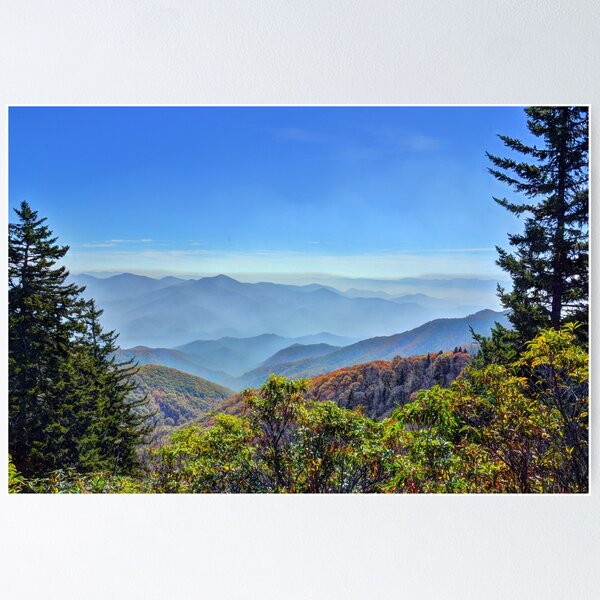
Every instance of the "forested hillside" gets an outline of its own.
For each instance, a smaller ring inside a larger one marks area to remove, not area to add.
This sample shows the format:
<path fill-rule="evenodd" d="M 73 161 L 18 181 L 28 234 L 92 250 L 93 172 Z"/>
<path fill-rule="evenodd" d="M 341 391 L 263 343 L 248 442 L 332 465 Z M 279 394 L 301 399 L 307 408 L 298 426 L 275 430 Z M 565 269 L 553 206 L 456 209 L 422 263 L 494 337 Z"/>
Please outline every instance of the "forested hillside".
<path fill-rule="evenodd" d="M 331 401 L 340 407 L 351 409 L 362 407 L 365 416 L 376 419 L 380 419 L 389 416 L 394 409 L 407 403 L 414 392 L 423 389 L 428 389 L 435 385 L 446 388 L 459 375 L 471 359 L 467 353 L 458 352 L 437 353 L 406 358 L 397 357 L 391 361 L 379 361 L 342 369 L 312 378 L 307 398 L 322 401 Z"/>
<path fill-rule="evenodd" d="M 126 349 L 118 349 L 115 353 L 115 357 L 120 361 L 132 361 L 139 365 L 159 365 L 171 368 L 204 378 L 217 384 L 224 385 L 231 379 L 230 375 L 221 371 L 217 371 L 209 369 L 201 365 L 191 356 L 177 350 L 166 348 L 150 348 L 142 346 Z"/>
<path fill-rule="evenodd" d="M 506 313 L 485 310 L 462 318 L 440 319 L 428 322 L 412 330 L 390 336 L 371 338 L 352 343 L 350 339 L 323 333 L 292 339 L 270 334 L 246 338 L 234 338 L 226 337 L 215 340 L 199 340 L 174 349 L 141 347 L 119 350 L 115 355 L 122 360 L 132 359 L 140 364 L 158 364 L 174 368 L 196 375 L 238 391 L 251 387 L 259 387 L 272 372 L 292 378 L 310 377 L 359 364 L 380 360 L 391 360 L 397 356 L 407 357 L 422 354 L 450 351 L 459 346 L 474 352 L 478 346 L 473 337 L 473 332 L 483 336 L 488 335 L 496 323 L 510 325 Z M 241 374 L 249 365 L 252 369 Z"/>
<path fill-rule="evenodd" d="M 345 368 L 307 379 L 306 399 L 313 401 L 331 401 L 341 408 L 350 409 L 360 408 L 366 417 L 379 420 L 390 415 L 394 409 L 407 403 L 416 391 L 429 388 L 435 385 L 446 387 L 459 375 L 472 358 L 460 348 L 455 348 L 454 352 L 436 353 L 406 358 L 397 357 L 392 361 L 376 361 Z M 247 408 L 241 392 L 233 395 L 216 407 L 215 412 L 195 421 L 200 424 L 214 423 L 215 414 L 222 413 L 239 416 L 245 413 Z"/>
<path fill-rule="evenodd" d="M 155 365 L 143 365 L 132 377 L 132 383 L 135 387 L 129 393 L 128 399 L 138 402 L 147 399 L 146 410 L 154 414 L 154 435 L 161 435 L 168 429 L 198 418 L 210 411 L 232 394 L 231 390 L 200 378 L 171 368 Z"/>
<path fill-rule="evenodd" d="M 242 385 L 238 377 L 248 370 L 258 367 L 261 363 L 271 360 L 280 350 L 295 346 L 297 350 L 290 350 L 291 357 L 305 356 L 303 349 L 317 345 L 322 349 L 331 351 L 345 345 L 355 342 L 353 339 L 322 332 L 297 338 L 287 338 L 271 334 L 265 334 L 248 338 L 225 337 L 214 340 L 199 340 L 174 348 L 152 348 L 145 346 L 118 349 L 114 355 L 120 360 L 132 360 L 140 365 L 149 364 L 156 364 L 170 367 L 199 376 L 224 386 L 240 389 Z M 309 350 L 308 355 L 319 354 Z"/>
<path fill-rule="evenodd" d="M 152 466 L 153 477 L 141 485 L 148 491 L 177 492 L 222 492 L 351 493 L 355 492 L 428 493 L 547 493 L 587 491 L 587 354 L 574 345 L 574 328 L 568 325 L 563 331 L 543 330 L 512 366 L 490 364 L 482 368 L 469 367 L 446 388 L 420 389 L 412 401 L 395 409 L 389 417 L 379 421 L 365 416 L 361 410 L 342 408 L 330 400 L 313 400 L 314 382 L 289 380 L 274 375 L 258 390 L 248 391 L 227 407 L 232 414 L 219 413 L 203 427 L 186 427 L 171 436 L 170 442 L 157 451 Z M 377 366 L 368 366 L 370 382 L 378 381 Z M 572 413 L 563 412 L 567 401 Z M 383 366 L 391 378 L 389 366 Z"/>

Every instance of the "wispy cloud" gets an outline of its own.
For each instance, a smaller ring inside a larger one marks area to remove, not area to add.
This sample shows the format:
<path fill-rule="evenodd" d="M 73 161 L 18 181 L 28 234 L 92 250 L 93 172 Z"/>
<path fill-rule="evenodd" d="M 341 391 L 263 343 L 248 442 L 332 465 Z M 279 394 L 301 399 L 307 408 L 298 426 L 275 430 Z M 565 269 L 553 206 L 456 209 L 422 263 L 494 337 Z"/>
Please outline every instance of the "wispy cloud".
<path fill-rule="evenodd" d="M 381 127 L 367 130 L 369 135 L 383 143 L 394 148 L 409 151 L 419 152 L 437 150 L 442 148 L 446 145 L 441 139 L 419 132 L 413 131 L 409 131 L 405 129 L 392 127 Z"/>
<path fill-rule="evenodd" d="M 330 154 L 320 158 L 356 161 L 370 161 L 391 158 L 407 153 L 419 153 L 435 151 L 444 148 L 445 144 L 442 140 L 422 132 L 412 131 L 391 127 L 372 128 L 357 130 L 348 129 L 344 135 L 333 135 L 327 132 L 311 130 L 291 126 L 274 130 L 277 137 L 296 142 L 327 145 Z"/>
<path fill-rule="evenodd" d="M 150 243 L 154 241 L 153 239 L 149 238 L 143 238 L 139 239 L 116 239 L 108 240 L 107 243 L 119 244 L 138 243 Z"/>
<path fill-rule="evenodd" d="M 142 238 L 140 239 L 112 239 L 101 242 L 87 242 L 75 245 L 75 247 L 94 249 L 95 248 L 101 249 L 102 248 L 112 248 L 117 247 L 124 244 L 148 244 L 154 242 L 154 240 L 149 238 Z M 157 244 L 160 245 L 165 245 L 163 244 Z"/>
<path fill-rule="evenodd" d="M 448 276 L 462 276 L 467 275 L 489 277 L 496 277 L 500 273 L 494 263 L 495 256 L 493 249 L 475 248 L 465 248 L 438 250 L 424 250 L 411 252 L 393 251 L 383 251 L 358 254 L 336 254 L 329 252 L 311 253 L 307 252 L 259 250 L 253 251 L 231 251 L 200 249 L 152 249 L 140 251 L 124 250 L 87 252 L 75 251 L 71 253 L 68 266 L 75 271 L 98 270 L 122 271 L 141 270 L 151 270 L 167 272 L 177 275 L 183 273 L 257 273 L 289 274 L 310 272 L 353 277 L 394 277 L 419 276 L 429 273 L 444 273 Z"/>
<path fill-rule="evenodd" d="M 278 137 L 295 141 L 311 143 L 331 142 L 340 139 L 335 136 L 326 133 L 309 130 L 303 128 L 291 127 L 287 127 L 283 128 L 275 129 L 275 135 Z"/>
<path fill-rule="evenodd" d="M 410 153 L 420 153 L 438 150 L 445 146 L 442 141 L 428 135 L 388 129 L 369 130 L 364 140 L 347 144 L 340 148 L 340 158 L 357 161 L 367 160 L 367 161 L 393 158 Z"/>
<path fill-rule="evenodd" d="M 399 139 L 398 143 L 407 149 L 415 151 L 424 151 L 437 150 L 443 147 L 442 141 L 426 135 L 416 134 L 414 135 L 409 135 Z"/>
<path fill-rule="evenodd" d="M 406 253 L 410 254 L 419 253 L 417 254 L 426 253 L 434 253 L 438 254 L 453 253 L 486 253 L 495 252 L 495 247 L 484 247 L 482 248 L 441 248 L 443 249 L 435 248 L 428 248 L 409 250 L 403 251 L 405 250 L 390 249 L 389 252 L 401 254 Z"/>

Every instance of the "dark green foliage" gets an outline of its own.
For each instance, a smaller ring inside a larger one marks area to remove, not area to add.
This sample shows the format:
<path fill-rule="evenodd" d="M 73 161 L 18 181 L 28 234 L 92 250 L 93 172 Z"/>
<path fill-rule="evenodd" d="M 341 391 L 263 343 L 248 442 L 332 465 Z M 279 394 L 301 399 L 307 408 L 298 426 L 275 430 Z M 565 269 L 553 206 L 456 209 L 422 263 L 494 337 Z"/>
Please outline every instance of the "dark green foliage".
<path fill-rule="evenodd" d="M 503 158 L 487 153 L 493 165 L 489 170 L 495 178 L 511 187 L 522 201 L 494 198 L 501 206 L 517 215 L 526 214 L 523 233 L 508 235 L 514 254 L 499 247 L 498 265 L 510 275 L 513 281 L 513 289 L 508 291 L 499 287 L 499 294 L 504 307 L 510 309 L 510 319 L 522 342 L 533 338 L 541 328 L 549 326 L 557 328 L 567 322 L 578 322 L 584 324 L 579 330 L 579 337 L 587 340 L 588 306 L 588 109 L 584 107 L 565 107 L 532 107 L 525 109 L 529 131 L 540 140 L 540 145 L 528 145 L 516 139 L 505 136 L 500 137 L 508 149 L 523 156 L 522 162 L 516 158 Z"/>
<path fill-rule="evenodd" d="M 17 469 L 12 460 L 12 457 L 9 453 L 8 474 L 8 489 L 9 493 L 20 493 L 26 485 L 26 481 L 24 477 Z"/>
<path fill-rule="evenodd" d="M 308 382 L 304 380 L 288 380 L 281 376 L 271 375 L 257 393 L 246 392 L 243 397 L 249 407 L 248 417 L 253 430 L 257 432 L 256 441 L 256 452 L 264 466 L 264 484 L 269 489 L 284 491 L 292 487 L 294 462 L 292 441 L 297 429 L 297 422 L 304 405 L 304 395 L 308 388 Z"/>
<path fill-rule="evenodd" d="M 309 402 L 299 421 L 297 446 L 295 454 L 296 476 L 296 491 L 310 493 L 367 493 L 380 491 L 380 486 L 389 476 L 388 464 L 391 453 L 383 443 L 385 423 L 366 418 L 359 410 L 349 410 L 341 409 L 331 402 Z"/>
<path fill-rule="evenodd" d="M 479 345 L 478 353 L 474 356 L 472 365 L 476 368 L 482 368 L 490 364 L 496 364 L 509 365 L 513 363 L 524 347 L 523 341 L 517 331 L 497 324 L 488 337 L 472 332 L 473 338 Z"/>
<path fill-rule="evenodd" d="M 68 248 L 59 246 L 48 227 L 25 202 L 17 212 L 21 223 L 9 225 L 9 418 L 10 448 L 15 464 L 21 471 L 29 473 L 53 467 L 46 452 L 50 439 L 52 425 L 60 427 L 62 417 L 58 396 L 67 383 L 63 365 L 67 362 L 71 351 L 70 344 L 74 331 L 81 332 L 82 326 L 70 318 L 74 311 L 82 307 L 78 298 L 81 288 L 65 284 L 67 271 L 55 264 L 66 255 Z"/>
<path fill-rule="evenodd" d="M 75 347 L 74 356 L 81 361 L 80 370 L 84 375 L 87 388 L 82 386 L 76 391 L 76 395 L 84 392 L 87 397 L 85 412 L 87 419 L 85 433 L 79 442 L 79 459 L 84 471 L 98 469 L 121 473 L 131 472 L 138 463 L 137 449 L 151 429 L 150 418 L 152 411 L 145 397 L 131 399 L 130 395 L 135 386 L 132 378 L 138 370 L 131 362 L 117 362 L 114 356 L 116 349 L 116 334 L 112 332 L 103 332 L 98 320 L 102 312 L 96 309 L 93 300 L 87 304 L 87 312 L 82 316 L 86 327 L 86 333 Z"/>
<path fill-rule="evenodd" d="M 153 492 L 180 493 L 248 493 L 265 491 L 255 460 L 255 453 L 252 443 L 253 434 L 246 420 L 229 415 L 217 415 L 215 424 L 208 430 L 196 427 L 187 427 L 172 434 L 169 442 L 156 452 L 154 467 L 150 481 Z"/>
<path fill-rule="evenodd" d="M 130 390 L 131 364 L 116 364 L 113 358 L 116 334 L 103 332 L 98 322 L 100 312 L 92 302 L 81 299 L 82 288 L 66 283 L 68 271 L 58 264 L 69 248 L 58 244 L 44 220 L 24 202 L 17 211 L 19 222 L 10 225 L 9 236 L 9 448 L 16 468 L 27 476 L 44 474 L 62 468 L 76 468 L 82 471 L 102 469 L 114 472 L 129 472 L 137 465 L 136 449 L 147 431 L 137 405 L 125 402 L 125 397 Z"/>
<path fill-rule="evenodd" d="M 568 324 L 562 330 L 544 329 L 510 365 L 491 363 L 478 367 L 473 363 L 467 368 L 465 374 L 454 381 L 450 388 L 442 389 L 436 386 L 420 392 L 414 402 L 397 410 L 390 419 L 387 441 L 393 449 L 390 481 L 384 487 L 390 492 L 424 492 L 579 493 L 588 491 L 588 354 L 576 343 L 575 326 Z"/>

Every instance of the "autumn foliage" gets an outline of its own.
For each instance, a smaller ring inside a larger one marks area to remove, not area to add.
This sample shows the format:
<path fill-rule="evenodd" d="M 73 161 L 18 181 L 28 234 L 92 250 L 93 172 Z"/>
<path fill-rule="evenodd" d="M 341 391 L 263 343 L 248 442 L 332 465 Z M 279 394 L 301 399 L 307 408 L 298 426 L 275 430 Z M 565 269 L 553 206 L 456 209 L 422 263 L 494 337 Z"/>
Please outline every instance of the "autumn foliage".
<path fill-rule="evenodd" d="M 366 417 L 360 406 L 348 411 L 329 401 L 313 400 L 307 380 L 291 381 L 273 374 L 259 391 L 244 394 L 247 409 L 242 416 L 219 415 L 211 428 L 185 428 L 172 436 L 171 441 L 154 454 L 151 490 L 171 492 L 226 492 L 349 493 L 353 492 L 434 493 L 485 493 L 587 492 L 588 463 L 588 361 L 586 353 L 575 344 L 575 326 L 568 325 L 560 331 L 550 329 L 542 331 L 511 366 L 492 364 L 480 369 L 469 367 L 445 389 L 437 385 L 419 392 L 414 400 L 396 409 L 389 418 L 377 420 Z"/>

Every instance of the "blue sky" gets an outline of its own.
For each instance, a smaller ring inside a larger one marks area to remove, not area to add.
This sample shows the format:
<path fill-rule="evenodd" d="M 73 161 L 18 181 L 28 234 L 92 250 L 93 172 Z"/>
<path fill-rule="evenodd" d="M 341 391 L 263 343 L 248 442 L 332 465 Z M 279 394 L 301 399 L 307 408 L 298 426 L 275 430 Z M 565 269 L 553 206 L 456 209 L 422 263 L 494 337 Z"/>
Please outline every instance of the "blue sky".
<path fill-rule="evenodd" d="M 53 231 L 71 248 L 66 262 L 73 272 L 100 271 L 190 275 L 225 273 L 250 278 L 257 273 L 277 281 L 287 274 L 309 273 L 382 278 L 410 276 L 470 276 L 498 278 L 494 245 L 507 246 L 507 233 L 520 229 L 519 221 L 492 201 L 492 195 L 503 196 L 509 192 L 488 174 L 485 152 L 506 153 L 497 133 L 528 139 L 524 113 L 519 107 L 361 107 L 33 108 L 22 107 L 9 110 L 9 198 L 11 209 L 25 199 L 48 220 Z"/>

